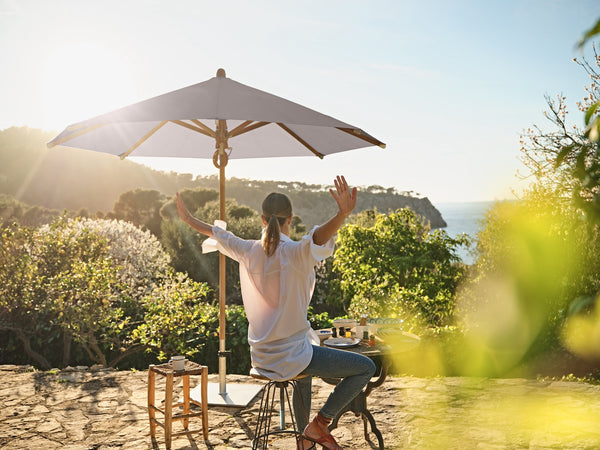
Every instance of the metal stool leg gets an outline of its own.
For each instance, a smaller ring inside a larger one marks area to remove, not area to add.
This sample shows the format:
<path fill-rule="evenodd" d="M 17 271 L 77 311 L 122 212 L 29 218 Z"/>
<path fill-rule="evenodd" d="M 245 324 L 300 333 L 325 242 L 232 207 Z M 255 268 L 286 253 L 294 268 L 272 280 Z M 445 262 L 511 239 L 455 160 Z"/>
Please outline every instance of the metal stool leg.
<path fill-rule="evenodd" d="M 291 399 L 287 388 L 290 384 L 293 390 L 297 390 L 297 384 L 295 380 L 278 382 L 269 381 L 265 387 L 262 396 L 258 414 L 254 438 L 252 442 L 252 450 L 267 449 L 270 436 L 278 434 L 291 434 L 297 437 L 301 435 L 299 431 L 295 417 Z M 275 430 L 271 430 L 271 421 L 275 407 L 275 401 L 276 391 L 279 391 L 279 427 Z M 292 430 L 286 430 L 286 416 L 285 411 L 286 405 L 290 412 L 292 426 Z"/>
<path fill-rule="evenodd" d="M 279 394 L 280 408 L 280 430 L 284 430 L 285 428 L 285 401 L 284 397 L 287 397 L 287 383 L 278 386 L 279 390 Z M 292 416 L 293 418 L 293 413 Z"/>

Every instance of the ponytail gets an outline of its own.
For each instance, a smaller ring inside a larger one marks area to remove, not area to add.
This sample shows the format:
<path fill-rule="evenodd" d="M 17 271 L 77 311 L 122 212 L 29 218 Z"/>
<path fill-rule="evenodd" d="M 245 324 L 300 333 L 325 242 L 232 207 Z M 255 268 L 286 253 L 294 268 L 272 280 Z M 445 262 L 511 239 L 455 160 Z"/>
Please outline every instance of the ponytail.
<path fill-rule="evenodd" d="M 268 256 L 272 256 L 275 252 L 280 240 L 281 228 L 279 221 L 277 217 L 272 214 L 267 223 L 267 225 L 262 243 L 264 252 Z"/>
<path fill-rule="evenodd" d="M 292 214 L 292 210 L 291 203 L 288 197 L 280 193 L 270 193 L 262 203 L 263 217 L 267 224 L 262 242 L 263 250 L 268 257 L 272 256 L 275 252 L 280 241 L 281 227 Z"/>

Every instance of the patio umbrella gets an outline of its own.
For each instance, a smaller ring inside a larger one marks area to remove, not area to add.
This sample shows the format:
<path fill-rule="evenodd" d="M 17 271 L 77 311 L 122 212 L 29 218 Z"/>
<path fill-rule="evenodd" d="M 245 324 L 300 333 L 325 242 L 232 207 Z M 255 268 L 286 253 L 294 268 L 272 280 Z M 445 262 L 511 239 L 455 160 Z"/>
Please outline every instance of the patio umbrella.
<path fill-rule="evenodd" d="M 306 156 L 323 157 L 330 154 L 374 145 L 385 148 L 385 144 L 359 128 L 277 96 L 237 82 L 227 77 L 223 69 L 219 69 L 215 77 L 203 82 L 148 99 L 69 126 L 48 144 L 49 148 L 60 145 L 108 153 L 124 158 L 135 152 L 136 156 L 211 158 L 219 171 L 220 220 L 225 221 L 225 168 L 230 158 L 252 158 Z M 226 395 L 225 294 L 225 256 L 221 254 L 219 260 L 220 279 L 219 292 L 220 317 L 219 324 L 219 395 Z"/>

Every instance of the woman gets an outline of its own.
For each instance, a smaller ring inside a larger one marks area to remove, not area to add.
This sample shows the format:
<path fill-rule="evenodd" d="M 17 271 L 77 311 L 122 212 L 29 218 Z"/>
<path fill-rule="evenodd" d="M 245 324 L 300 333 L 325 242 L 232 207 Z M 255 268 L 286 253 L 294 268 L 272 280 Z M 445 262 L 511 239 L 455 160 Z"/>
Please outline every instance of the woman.
<path fill-rule="evenodd" d="M 339 207 L 336 215 L 323 224 L 315 227 L 299 242 L 292 241 L 289 237 L 293 214 L 290 199 L 282 193 L 268 194 L 262 205 L 262 221 L 265 228 L 261 240 L 244 240 L 216 226 L 212 226 L 191 216 L 178 193 L 177 206 L 180 217 L 197 231 L 216 240 L 218 248 L 221 252 L 239 262 L 242 298 L 249 324 L 248 335 L 253 366 L 260 374 L 277 381 L 289 379 L 301 374 L 311 375 L 298 381 L 300 395 L 294 395 L 294 407 L 299 427 L 304 433 L 298 441 L 298 448 L 313 448 L 316 442 L 326 449 L 342 450 L 328 430 L 328 424 L 365 386 L 375 371 L 375 366 L 369 358 L 353 353 L 319 346 L 318 338 L 307 320 L 307 313 L 315 282 L 314 265 L 332 255 L 334 246 L 333 236 L 356 206 L 357 188 L 350 189 L 344 177 L 339 175 L 334 182 L 336 188 L 329 191 Z M 313 420 L 307 425 L 311 394 L 311 376 L 341 379 Z"/>

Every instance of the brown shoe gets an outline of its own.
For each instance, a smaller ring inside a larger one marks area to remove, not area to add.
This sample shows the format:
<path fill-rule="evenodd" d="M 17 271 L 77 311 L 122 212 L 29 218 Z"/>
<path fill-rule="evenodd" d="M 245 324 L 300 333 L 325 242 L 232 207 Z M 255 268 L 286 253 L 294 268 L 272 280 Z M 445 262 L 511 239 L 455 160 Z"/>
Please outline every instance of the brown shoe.
<path fill-rule="evenodd" d="M 323 449 L 332 450 L 343 450 L 342 446 L 339 446 L 327 428 L 327 427 L 324 428 L 319 425 L 315 418 L 313 421 L 307 425 L 302 435 L 304 439 L 315 443 L 321 445 Z"/>
<path fill-rule="evenodd" d="M 297 450 L 312 450 L 316 449 L 316 444 L 313 442 L 303 438 L 300 436 L 296 436 L 297 446 Z"/>

